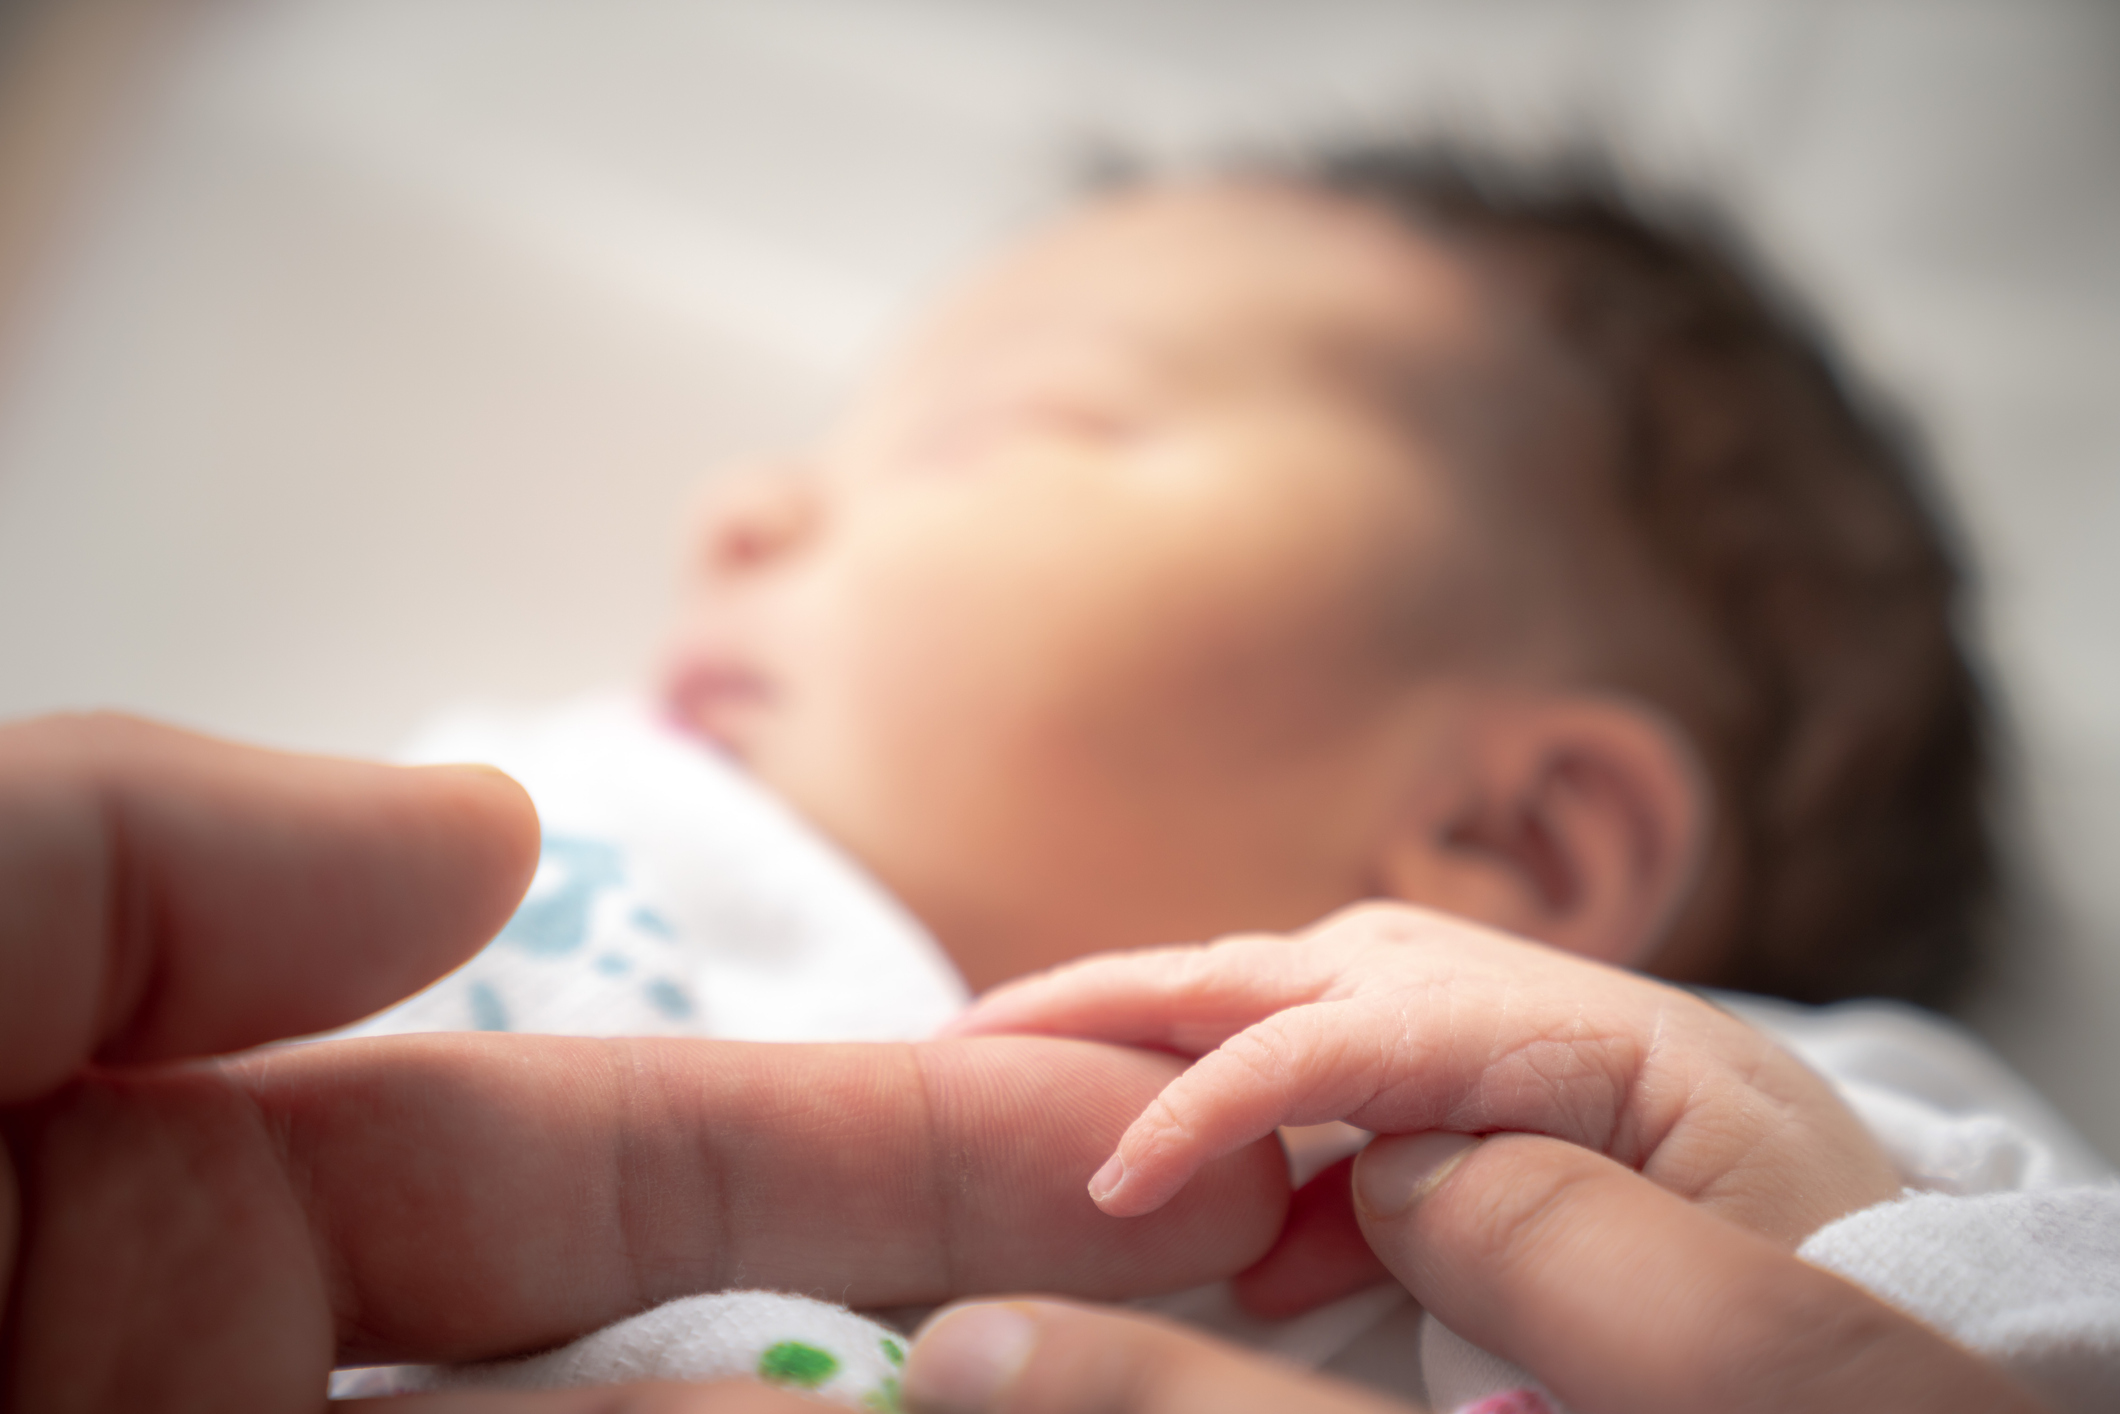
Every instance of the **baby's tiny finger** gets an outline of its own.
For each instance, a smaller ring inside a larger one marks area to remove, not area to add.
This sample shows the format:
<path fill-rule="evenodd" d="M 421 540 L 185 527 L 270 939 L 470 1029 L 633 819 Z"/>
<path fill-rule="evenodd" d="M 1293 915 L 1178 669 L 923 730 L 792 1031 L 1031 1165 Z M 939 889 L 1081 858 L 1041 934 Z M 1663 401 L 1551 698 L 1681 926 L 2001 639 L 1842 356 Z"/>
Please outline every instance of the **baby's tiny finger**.
<path fill-rule="evenodd" d="M 1347 1117 L 1376 1095 L 1375 1068 L 1361 1049 L 1360 1028 L 1346 1024 L 1342 1002 L 1295 1006 L 1272 1015 L 1229 1038 L 1171 1081 L 1122 1135 L 1113 1158 L 1093 1179 L 1090 1194 L 1101 1210 L 1115 1216 L 1134 1216 L 1155 1211 L 1177 1193 L 1202 1165 L 1272 1133 L 1281 1125 L 1314 1123 Z"/>

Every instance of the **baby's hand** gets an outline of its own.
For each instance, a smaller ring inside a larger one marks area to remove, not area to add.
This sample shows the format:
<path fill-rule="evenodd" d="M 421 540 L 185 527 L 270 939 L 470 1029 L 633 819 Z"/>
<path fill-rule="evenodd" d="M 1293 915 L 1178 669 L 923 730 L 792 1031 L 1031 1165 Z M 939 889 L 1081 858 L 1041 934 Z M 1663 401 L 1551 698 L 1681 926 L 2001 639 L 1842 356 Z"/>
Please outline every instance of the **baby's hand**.
<path fill-rule="evenodd" d="M 1664 1188 L 1792 1247 L 1830 1220 L 1895 1195 L 1902 1185 L 1887 1159 L 1823 1080 L 1751 1027 L 1691 994 L 1649 979 L 1411 906 L 1371 904 L 1345 911 L 1296 936 L 1239 936 L 1216 943 L 1095 957 L 991 991 L 948 1029 L 948 1035 L 1032 1031 L 1163 1048 L 1198 1058 L 1130 1126 L 1089 1190 L 1103 1211 L 1124 1217 L 1158 1209 L 1206 1162 L 1286 1125 L 1339 1120 L 1379 1132 L 1539 1133 L 1579 1143 L 1635 1168 Z"/>

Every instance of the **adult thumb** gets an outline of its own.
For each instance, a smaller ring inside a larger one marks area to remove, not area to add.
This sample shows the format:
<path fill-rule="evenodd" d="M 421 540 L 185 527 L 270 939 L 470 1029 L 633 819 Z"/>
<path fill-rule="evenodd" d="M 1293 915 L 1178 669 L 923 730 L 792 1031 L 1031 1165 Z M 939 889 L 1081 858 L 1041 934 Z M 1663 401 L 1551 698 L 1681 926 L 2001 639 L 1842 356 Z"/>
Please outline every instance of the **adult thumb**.
<path fill-rule="evenodd" d="M 461 962 L 505 922 L 537 864 L 536 812 L 519 786 L 491 768 L 405 768 L 260 751 L 120 716 L 56 717 L 0 727 L 0 1038 L 0 1104 L 45 1092 L 89 1061 L 128 1063 L 217 1054 L 349 1022 L 407 994 Z"/>
<path fill-rule="evenodd" d="M 2038 1406 L 1994 1367 L 1854 1286 L 1689 1203 L 1603 1155 L 1543 1136 L 1427 1133 L 1377 1139 L 1357 1160 L 1353 1183 L 1358 1220 L 1376 1254 L 1436 1318 L 1472 1343 L 1531 1370 L 1577 1414 L 1675 1414 L 1707 1408 L 1734 1411 L 1803 1409 L 1821 1414 L 1903 1408 L 1942 1414 L 2034 1414 Z"/>

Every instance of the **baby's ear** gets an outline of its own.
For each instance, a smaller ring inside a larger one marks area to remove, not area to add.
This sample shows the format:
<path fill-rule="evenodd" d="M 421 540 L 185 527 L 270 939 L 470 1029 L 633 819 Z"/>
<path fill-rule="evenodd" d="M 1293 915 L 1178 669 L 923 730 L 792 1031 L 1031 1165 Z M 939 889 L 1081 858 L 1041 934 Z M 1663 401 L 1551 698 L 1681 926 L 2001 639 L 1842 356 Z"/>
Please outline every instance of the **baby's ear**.
<path fill-rule="evenodd" d="M 1449 782 L 1406 818 L 1381 863 L 1380 882 L 1389 895 L 1450 911 L 1614 965 L 1637 965 L 1646 959 L 1687 898 L 1704 855 L 1709 818 L 1707 786 L 1691 745 L 1661 712 L 1630 699 L 1594 694 L 1554 694 L 1486 701 L 1465 719 Z"/>

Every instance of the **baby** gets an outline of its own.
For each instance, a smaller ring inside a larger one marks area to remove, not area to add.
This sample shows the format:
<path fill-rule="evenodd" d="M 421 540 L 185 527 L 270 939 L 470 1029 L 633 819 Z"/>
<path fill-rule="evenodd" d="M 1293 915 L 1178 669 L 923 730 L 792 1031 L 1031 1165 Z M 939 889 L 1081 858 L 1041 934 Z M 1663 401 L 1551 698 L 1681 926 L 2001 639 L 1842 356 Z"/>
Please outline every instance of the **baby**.
<path fill-rule="evenodd" d="M 1408 898 L 1624 966 L 1811 1002 L 1880 994 L 1947 1000 L 1971 963 L 1992 869 L 1982 819 L 1981 703 L 1953 638 L 1954 573 L 1902 455 L 1848 404 L 1831 370 L 1711 250 L 1654 234 L 1595 198 L 1497 193 L 1416 154 L 1351 154 L 1292 177 L 1155 186 L 1102 201 L 1021 250 L 949 303 L 816 454 L 723 495 L 700 532 L 695 597 L 670 670 L 672 709 L 843 844 L 931 929 L 975 989 L 1085 952 L 1304 925 L 1358 898 Z"/>
<path fill-rule="evenodd" d="M 1814 347 L 1710 240 L 1644 223 L 1585 169 L 1532 178 L 1419 151 L 1372 147 L 1296 166 L 1118 189 L 1030 241 L 949 301 L 813 454 L 723 487 L 700 522 L 690 596 L 668 658 L 666 714 L 775 794 L 876 881 L 976 993 L 1093 953 L 1124 952 L 991 994 L 954 1029 L 1055 1031 L 1205 1056 L 1133 1127 L 1090 1191 L 1114 1215 L 1155 1208 L 1203 1161 L 1284 1125 L 1339 1120 L 1396 1133 L 1528 1130 L 1574 1139 L 1792 1248 L 1919 1185 L 1970 1193 L 2102 1176 L 2098 1160 L 1959 1040 L 1877 1008 L 1835 1021 L 1750 1007 L 1840 1089 L 1729 1011 L 1627 971 L 1817 1003 L 1863 995 L 1946 1001 L 1973 968 L 1990 893 L 1980 695 L 1954 635 L 1955 573 L 1911 467 Z M 1237 1286 L 1254 1313 L 1287 1316 L 1375 1281 L 1337 1168 L 1306 1192 L 1280 1246 Z M 1430 1340 L 1428 1394 L 1450 1407 L 1482 1392 L 1441 1367 L 1470 1359 Z M 550 865 L 620 872 L 558 838 L 543 795 Z M 649 991 L 676 1030 L 713 999 Z M 474 1025 L 511 1025 L 501 994 L 468 995 Z M 673 931 L 643 903 L 626 913 L 639 939 Z M 614 944 L 598 963 L 614 976 L 649 964 Z"/>

